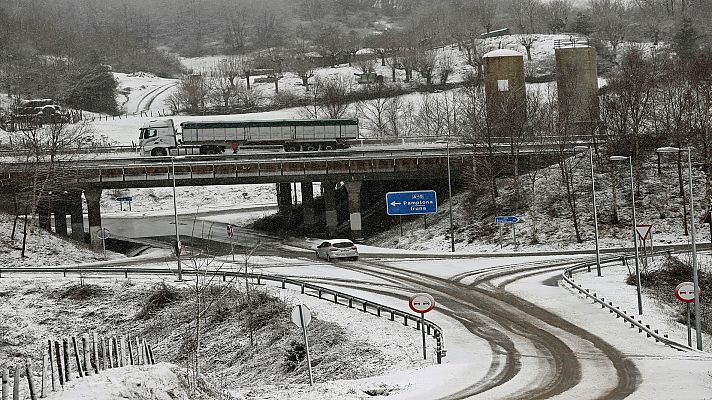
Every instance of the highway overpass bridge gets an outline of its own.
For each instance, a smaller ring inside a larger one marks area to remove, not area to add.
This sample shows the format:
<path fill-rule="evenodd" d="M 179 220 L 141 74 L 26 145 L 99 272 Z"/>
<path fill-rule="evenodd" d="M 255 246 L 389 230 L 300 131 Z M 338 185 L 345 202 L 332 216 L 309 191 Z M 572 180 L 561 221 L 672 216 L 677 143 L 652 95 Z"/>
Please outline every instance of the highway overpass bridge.
<path fill-rule="evenodd" d="M 50 227 L 49 214 L 55 214 L 55 232 L 68 235 L 67 214 L 70 218 L 71 236 L 77 240 L 84 240 L 84 227 L 82 195 L 86 198 L 90 240 L 94 246 L 102 246 L 97 234 L 101 227 L 100 197 L 103 189 L 166 187 L 175 186 L 192 186 L 272 183 L 278 184 L 278 205 L 282 215 L 290 215 L 292 208 L 291 183 L 299 183 L 301 187 L 304 225 L 308 228 L 315 223 L 313 182 L 321 182 L 325 207 L 326 227 L 330 235 L 335 235 L 338 225 L 335 195 L 336 186 L 343 183 L 347 192 L 351 237 L 357 240 L 362 238 L 361 203 L 361 189 L 364 181 L 420 181 L 447 180 L 449 162 L 453 180 L 459 180 L 463 171 L 472 170 L 475 159 L 482 157 L 495 157 L 504 169 L 513 161 L 509 146 L 501 145 L 493 152 L 483 148 L 455 145 L 448 148 L 444 146 L 382 150 L 346 150 L 334 152 L 290 153 L 260 153 L 219 156 L 167 157 L 153 159 L 131 158 L 97 159 L 55 163 L 53 167 L 57 177 L 50 186 L 54 192 L 52 204 L 45 202 L 39 215 L 41 227 Z M 2 192 L 11 193 L 25 189 L 37 172 L 29 172 L 27 163 L 8 163 L 0 167 L 0 179 Z M 559 146 L 535 144 L 520 148 L 520 171 L 533 160 L 540 166 L 560 155 Z M 40 175 L 50 168 L 49 164 L 40 164 Z M 446 193 L 441 193 L 439 199 L 446 199 Z"/>

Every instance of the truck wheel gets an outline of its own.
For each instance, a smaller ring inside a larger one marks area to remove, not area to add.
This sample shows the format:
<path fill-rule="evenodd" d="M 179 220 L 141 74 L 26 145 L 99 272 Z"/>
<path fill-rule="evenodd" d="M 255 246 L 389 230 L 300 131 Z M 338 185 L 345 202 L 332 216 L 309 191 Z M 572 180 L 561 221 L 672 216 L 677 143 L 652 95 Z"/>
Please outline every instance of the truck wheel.
<path fill-rule="evenodd" d="M 305 149 L 303 150 L 308 151 L 314 151 L 318 150 L 318 145 L 316 145 L 312 143 L 308 143 L 302 147 Z"/>
<path fill-rule="evenodd" d="M 334 150 L 336 149 L 336 145 L 333 143 L 327 143 L 323 145 L 323 149 L 329 151 Z"/>
<path fill-rule="evenodd" d="M 155 148 L 151 151 L 151 155 L 154 156 L 167 156 L 167 152 L 166 149 L 162 148 Z"/>
<path fill-rule="evenodd" d="M 297 144 L 285 144 L 284 147 L 285 151 L 288 152 L 292 152 L 299 151 L 300 146 Z"/>

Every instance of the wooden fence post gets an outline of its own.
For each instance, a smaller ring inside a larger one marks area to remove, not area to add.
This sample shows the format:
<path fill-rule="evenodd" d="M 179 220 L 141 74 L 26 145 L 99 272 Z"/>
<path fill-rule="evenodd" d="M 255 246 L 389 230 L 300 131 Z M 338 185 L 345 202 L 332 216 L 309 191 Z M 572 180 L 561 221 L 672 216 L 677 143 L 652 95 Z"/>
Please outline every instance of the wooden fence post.
<path fill-rule="evenodd" d="M 98 345 L 99 355 L 101 360 L 100 367 L 101 365 L 101 370 L 105 370 L 107 369 L 106 362 L 106 353 L 105 349 L 106 349 L 104 336 L 100 336 L 99 339 Z"/>
<path fill-rule="evenodd" d="M 41 385 L 40 390 L 40 398 L 44 398 L 45 396 L 46 383 L 47 371 L 47 360 L 48 358 L 46 354 L 43 354 L 42 363 Z"/>
<path fill-rule="evenodd" d="M 150 365 L 151 364 L 150 355 L 147 342 L 145 339 L 142 339 L 144 352 L 145 356 L 145 363 L 146 365 Z"/>
<path fill-rule="evenodd" d="M 19 397 L 20 375 L 21 366 L 18 362 L 15 367 L 14 373 L 13 388 L 13 400 L 20 400 Z"/>
<path fill-rule="evenodd" d="M 104 357 L 105 357 L 104 361 L 105 369 L 111 369 L 112 367 L 111 360 L 111 355 L 110 338 L 107 337 L 106 336 L 102 342 Z"/>
<path fill-rule="evenodd" d="M 115 352 L 116 344 L 115 337 L 110 337 L 108 340 L 109 344 L 108 348 L 109 352 L 109 360 L 110 368 L 114 368 L 115 366 Z"/>
<path fill-rule="evenodd" d="M 72 347 L 74 352 L 74 356 L 77 367 L 78 374 L 80 378 L 83 377 L 82 365 L 80 360 L 79 349 L 77 345 L 77 341 L 75 336 L 71 336 L 72 343 Z"/>
<path fill-rule="evenodd" d="M 153 366 L 155 363 L 155 361 L 153 353 L 152 348 L 149 344 L 148 346 L 148 350 L 151 363 Z"/>
<path fill-rule="evenodd" d="M 9 392 L 9 377 L 8 370 L 4 365 L 1 369 L 2 381 L 1 400 L 8 400 Z"/>
<path fill-rule="evenodd" d="M 48 349 L 49 363 L 50 371 L 51 389 L 53 392 L 56 390 L 54 374 L 54 361 L 52 345 L 52 341 L 48 339 Z"/>
<path fill-rule="evenodd" d="M 63 356 L 64 370 L 64 374 L 65 382 L 70 382 L 72 378 L 71 377 L 70 365 L 69 360 L 69 350 L 67 337 L 62 339 Z"/>
<path fill-rule="evenodd" d="M 34 383 L 33 378 L 31 366 L 31 360 L 28 358 L 26 358 L 25 363 L 25 368 L 26 378 L 27 378 L 30 397 L 31 400 L 35 400 L 37 399 L 35 391 Z"/>
<path fill-rule="evenodd" d="M 129 359 L 130 365 L 134 365 L 134 360 L 132 346 L 132 342 L 130 336 L 127 337 L 128 349 Z"/>
<path fill-rule="evenodd" d="M 60 386 L 64 386 L 64 381 L 62 364 L 62 360 L 59 341 L 55 340 L 54 343 L 55 348 L 54 355 L 56 359 L 57 370 L 58 380 L 60 384 Z"/>
<path fill-rule="evenodd" d="M 98 336 L 96 332 L 94 331 L 92 336 L 93 336 L 92 350 L 93 352 L 94 369 L 97 374 L 99 373 L 99 368 L 98 347 Z"/>
<path fill-rule="evenodd" d="M 137 359 L 137 365 L 141 365 L 143 360 L 142 355 L 142 351 L 141 349 L 139 337 L 137 335 L 136 339 L 136 343 Z"/>
<path fill-rule="evenodd" d="M 120 362 L 120 366 L 122 367 L 126 365 L 126 339 L 123 335 L 119 337 L 120 345 L 120 358 L 119 356 Z"/>
<path fill-rule="evenodd" d="M 90 359 L 89 338 L 88 334 L 82 334 L 82 346 L 83 364 L 85 376 L 92 376 L 92 368 Z"/>

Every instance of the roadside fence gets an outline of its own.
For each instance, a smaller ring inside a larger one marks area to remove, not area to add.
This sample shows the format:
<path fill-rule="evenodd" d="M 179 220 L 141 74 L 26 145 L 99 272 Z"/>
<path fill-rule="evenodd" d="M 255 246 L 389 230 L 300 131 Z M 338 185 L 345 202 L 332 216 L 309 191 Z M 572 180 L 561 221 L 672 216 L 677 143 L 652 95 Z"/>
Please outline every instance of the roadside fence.
<path fill-rule="evenodd" d="M 657 342 L 661 342 L 670 347 L 679 351 L 697 351 L 685 344 L 669 339 L 667 334 L 660 334 L 658 329 L 652 329 L 650 325 L 643 322 L 641 318 L 636 318 L 635 314 L 628 314 L 626 310 L 621 310 L 619 306 L 614 306 L 612 301 L 606 302 L 605 297 L 599 297 L 597 293 L 576 283 L 573 277 L 574 273 L 586 268 L 590 271 L 590 267 L 595 266 L 595 262 L 585 262 L 565 269 L 562 275 L 563 279 L 576 290 L 587 298 L 592 300 L 603 308 L 608 309 L 609 313 L 614 314 L 616 318 L 621 318 L 626 324 L 630 324 L 630 328 L 637 328 L 639 333 L 645 333 L 648 338 L 652 338 Z M 625 255 L 604 260 L 601 260 L 601 264 L 614 261 L 619 260 L 625 264 L 627 261 Z"/>
<path fill-rule="evenodd" d="M 100 336 L 94 331 L 91 336 L 86 334 L 53 340 L 49 338 L 43 345 L 41 368 L 39 381 L 37 381 L 32 369 L 32 360 L 27 357 L 24 364 L 18 363 L 11 369 L 4 366 L 0 368 L 0 376 L 2 377 L 1 400 L 24 400 L 26 396 L 20 397 L 22 381 L 21 376 L 24 372 L 26 382 L 30 400 L 46 397 L 49 391 L 54 392 L 63 389 L 65 385 L 73 380 L 100 373 L 109 369 L 133 365 L 154 365 L 155 361 L 153 350 L 146 340 L 139 337 L 121 336 Z M 12 372 L 13 381 L 10 385 L 10 372 Z"/>
<path fill-rule="evenodd" d="M 168 110 L 163 109 L 159 110 L 146 110 L 138 112 L 121 114 L 117 115 L 106 115 L 98 114 L 85 117 L 83 120 L 91 122 L 98 121 L 119 120 L 137 116 L 142 117 L 161 117 L 172 116 L 175 114 Z"/>
<path fill-rule="evenodd" d="M 332 303 L 354 309 L 380 317 L 388 317 L 390 321 L 401 321 L 402 324 L 424 332 L 435 340 L 436 350 L 436 360 L 438 364 L 442 364 L 442 358 L 446 356 L 447 352 L 445 347 L 443 329 L 431 320 L 423 319 L 418 315 L 333 289 L 307 282 L 281 276 L 230 271 L 207 271 L 208 274 L 214 274 L 226 282 L 228 278 L 238 277 L 249 279 L 257 285 L 263 285 L 267 282 L 271 282 L 286 290 L 288 285 L 294 290 L 298 290 L 303 294 L 313 296 Z M 11 273 L 62 273 L 64 278 L 71 274 L 75 274 L 86 277 L 88 273 L 115 275 L 123 275 L 127 280 L 130 275 L 174 275 L 175 271 L 168 269 L 105 267 L 66 267 L 62 268 L 50 267 L 33 267 L 29 268 L 0 268 L 0 278 L 6 277 Z M 194 275 L 197 271 L 183 270 L 183 276 Z"/>

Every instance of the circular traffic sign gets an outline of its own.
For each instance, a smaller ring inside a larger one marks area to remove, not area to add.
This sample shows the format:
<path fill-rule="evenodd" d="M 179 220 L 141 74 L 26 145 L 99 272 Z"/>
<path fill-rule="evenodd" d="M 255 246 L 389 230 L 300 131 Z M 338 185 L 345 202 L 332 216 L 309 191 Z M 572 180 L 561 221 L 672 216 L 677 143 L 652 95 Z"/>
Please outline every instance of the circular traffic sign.
<path fill-rule="evenodd" d="M 419 293 L 414 295 L 409 298 L 409 306 L 414 312 L 421 313 L 426 313 L 432 310 L 435 306 L 435 302 L 434 298 L 430 295 L 426 293 Z"/>
<path fill-rule="evenodd" d="M 233 236 L 233 229 L 231 225 L 227 225 L 227 234 L 228 238 L 232 238 Z"/>
<path fill-rule="evenodd" d="M 305 327 L 309 325 L 312 319 L 311 311 L 306 305 L 302 304 L 296 306 L 293 308 L 290 316 L 293 323 L 299 327 Z M 301 324 L 303 320 L 303 325 Z"/>
<path fill-rule="evenodd" d="M 96 236 L 100 239 L 104 240 L 109 238 L 110 236 L 110 231 L 106 228 L 102 228 L 96 232 Z"/>
<path fill-rule="evenodd" d="M 675 291 L 675 295 L 677 299 L 683 302 L 687 303 L 691 303 L 695 301 L 694 290 L 694 282 L 682 282 L 676 286 Z M 701 295 L 701 291 L 698 286 L 698 297 Z"/>

